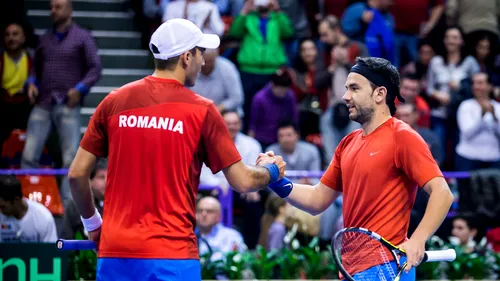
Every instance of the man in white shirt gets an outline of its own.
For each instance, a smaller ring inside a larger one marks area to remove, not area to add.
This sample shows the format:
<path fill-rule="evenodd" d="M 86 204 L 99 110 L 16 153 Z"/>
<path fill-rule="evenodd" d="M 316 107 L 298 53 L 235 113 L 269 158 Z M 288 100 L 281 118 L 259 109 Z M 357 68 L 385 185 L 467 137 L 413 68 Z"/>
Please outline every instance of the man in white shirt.
<path fill-rule="evenodd" d="M 492 86 L 489 75 L 485 73 L 478 73 L 472 76 L 472 90 L 474 98 L 463 101 L 458 108 L 457 116 L 457 120 L 460 133 L 460 140 L 456 148 L 457 157 L 456 162 L 456 169 L 460 171 L 469 171 L 483 168 L 500 167 L 500 104 L 491 98 Z"/>
<path fill-rule="evenodd" d="M 57 235 L 55 223 L 53 216 L 47 208 L 41 204 L 23 197 L 20 183 L 15 176 L 0 176 L 0 243 L 55 243 L 57 240 Z"/>
<path fill-rule="evenodd" d="M 243 112 L 242 108 L 243 104 L 243 89 L 239 73 L 235 65 L 228 59 L 219 56 L 218 48 L 213 50 L 206 50 L 204 54 L 205 63 L 202 67 L 197 79 L 196 84 L 190 89 L 192 90 L 200 95 L 209 99 L 213 100 L 220 112 L 227 110 L 238 110 L 241 116 Z"/>
<path fill-rule="evenodd" d="M 163 17 L 163 22 L 175 18 L 181 18 L 189 20 L 195 24 L 205 33 L 211 33 L 220 36 L 224 34 L 225 25 L 220 16 L 218 8 L 215 4 L 209 1 L 201 0 L 177 0 L 167 4 L 165 10 Z"/>

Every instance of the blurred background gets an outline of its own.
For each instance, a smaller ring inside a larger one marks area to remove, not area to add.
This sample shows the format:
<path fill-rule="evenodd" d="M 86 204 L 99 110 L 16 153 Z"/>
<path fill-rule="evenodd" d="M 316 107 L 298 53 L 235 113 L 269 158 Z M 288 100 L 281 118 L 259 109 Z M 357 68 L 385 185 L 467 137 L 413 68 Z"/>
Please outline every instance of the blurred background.
<path fill-rule="evenodd" d="M 499 32 L 500 2 L 495 0 L 245 0 L 1 0 L 0 5 L 1 48 L 0 65 L 0 140 L 2 184 L 0 188 L 0 263 L 7 281 L 27 273 L 34 271 L 49 278 L 89 279 L 95 278 L 95 254 L 91 252 L 60 253 L 50 244 L 58 238 L 85 239 L 86 235 L 71 197 L 65 175 L 95 108 L 114 89 L 153 73 L 153 60 L 148 47 L 150 35 L 163 22 L 172 18 L 187 18 L 206 32 L 220 35 L 222 43 L 218 50 L 206 52 L 204 65 L 193 90 L 215 102 L 244 161 L 252 165 L 260 152 L 270 150 L 283 156 L 294 181 L 315 184 L 328 165 L 340 140 L 360 125 L 351 121 L 342 99 L 346 77 L 357 56 L 385 57 L 400 70 L 400 90 L 407 103 L 397 105 L 396 117 L 411 125 L 428 144 L 434 157 L 442 169 L 456 198 L 448 216 L 428 247 L 454 247 L 459 249 L 459 259 L 452 265 L 424 265 L 419 268 L 419 278 L 494 278 L 498 276 L 500 241 L 500 80 Z M 291 206 L 267 190 L 244 195 L 233 192 L 222 174 L 214 175 L 204 166 L 201 177 L 196 231 L 204 264 L 203 273 L 206 279 L 274 278 L 337 278 L 333 262 L 328 256 L 329 243 L 335 232 L 342 227 L 342 197 L 320 216 L 311 216 Z M 103 211 L 107 165 L 106 159 L 100 159 L 92 175 L 91 183 L 99 211 Z M 428 196 L 420 189 L 413 209 L 408 236 L 412 233 L 425 211 Z M 36 269 L 30 259 L 39 261 Z"/>

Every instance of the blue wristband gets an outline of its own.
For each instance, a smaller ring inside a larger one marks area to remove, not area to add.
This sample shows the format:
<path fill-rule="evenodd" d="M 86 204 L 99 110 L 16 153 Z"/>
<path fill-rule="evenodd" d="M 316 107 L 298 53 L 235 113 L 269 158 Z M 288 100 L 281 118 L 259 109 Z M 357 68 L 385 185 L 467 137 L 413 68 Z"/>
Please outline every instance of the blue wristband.
<path fill-rule="evenodd" d="M 274 192 L 282 198 L 284 198 L 288 196 L 291 192 L 293 188 L 293 184 L 288 178 L 284 177 L 282 179 L 274 183 L 268 185 Z"/>
<path fill-rule="evenodd" d="M 270 179 L 269 184 L 274 183 L 279 180 L 280 172 L 278 166 L 275 164 L 267 164 L 262 167 L 266 168 L 269 171 L 270 175 Z"/>

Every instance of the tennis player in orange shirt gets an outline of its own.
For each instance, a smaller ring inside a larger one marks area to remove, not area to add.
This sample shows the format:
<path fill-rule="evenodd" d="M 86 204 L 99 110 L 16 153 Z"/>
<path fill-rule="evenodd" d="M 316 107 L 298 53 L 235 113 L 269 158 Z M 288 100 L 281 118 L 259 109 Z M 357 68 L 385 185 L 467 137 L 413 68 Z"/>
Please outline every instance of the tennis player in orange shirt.
<path fill-rule="evenodd" d="M 358 58 L 345 82 L 346 91 L 343 98 L 349 109 L 349 118 L 360 123 L 362 128 L 351 133 L 343 139 L 336 149 L 333 159 L 319 183 L 314 186 L 292 183 L 286 177 L 269 187 L 296 207 L 315 215 L 320 214 L 330 206 L 339 195 L 343 194 L 344 227 L 362 227 L 378 233 L 392 243 L 406 250 L 408 266 L 401 280 L 414 280 L 415 270 L 409 271 L 423 260 L 426 242 L 437 229 L 445 218 L 453 201 L 453 196 L 426 143 L 409 125 L 393 117 L 396 111 L 395 99 L 404 100 L 399 93 L 399 74 L 396 68 L 385 59 L 369 57 Z M 411 237 L 407 238 L 411 210 L 414 203 L 418 186 L 423 188 L 430 196 L 424 217 Z M 260 155 L 262 162 L 274 154 L 270 153 Z M 360 272 L 377 265 L 368 263 Z"/>

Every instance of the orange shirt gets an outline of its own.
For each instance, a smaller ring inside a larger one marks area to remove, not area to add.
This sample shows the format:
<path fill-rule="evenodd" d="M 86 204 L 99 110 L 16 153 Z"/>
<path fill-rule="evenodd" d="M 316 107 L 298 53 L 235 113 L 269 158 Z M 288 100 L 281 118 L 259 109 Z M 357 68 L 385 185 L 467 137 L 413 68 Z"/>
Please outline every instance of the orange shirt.
<path fill-rule="evenodd" d="M 419 134 L 405 123 L 393 117 L 380 126 L 374 132 L 364 137 L 361 129 L 352 132 L 341 141 L 327 170 L 321 179 L 322 183 L 335 190 L 343 192 L 343 214 L 345 227 L 363 227 L 375 232 L 394 244 L 398 245 L 406 240 L 411 210 L 416 196 L 417 185 L 422 187 L 433 178 L 443 176 L 430 151 L 428 146 Z M 354 272 L 359 272 L 377 264 L 376 262 L 368 262 L 355 265 Z M 363 259 L 363 257 L 342 257 L 344 258 Z"/>

